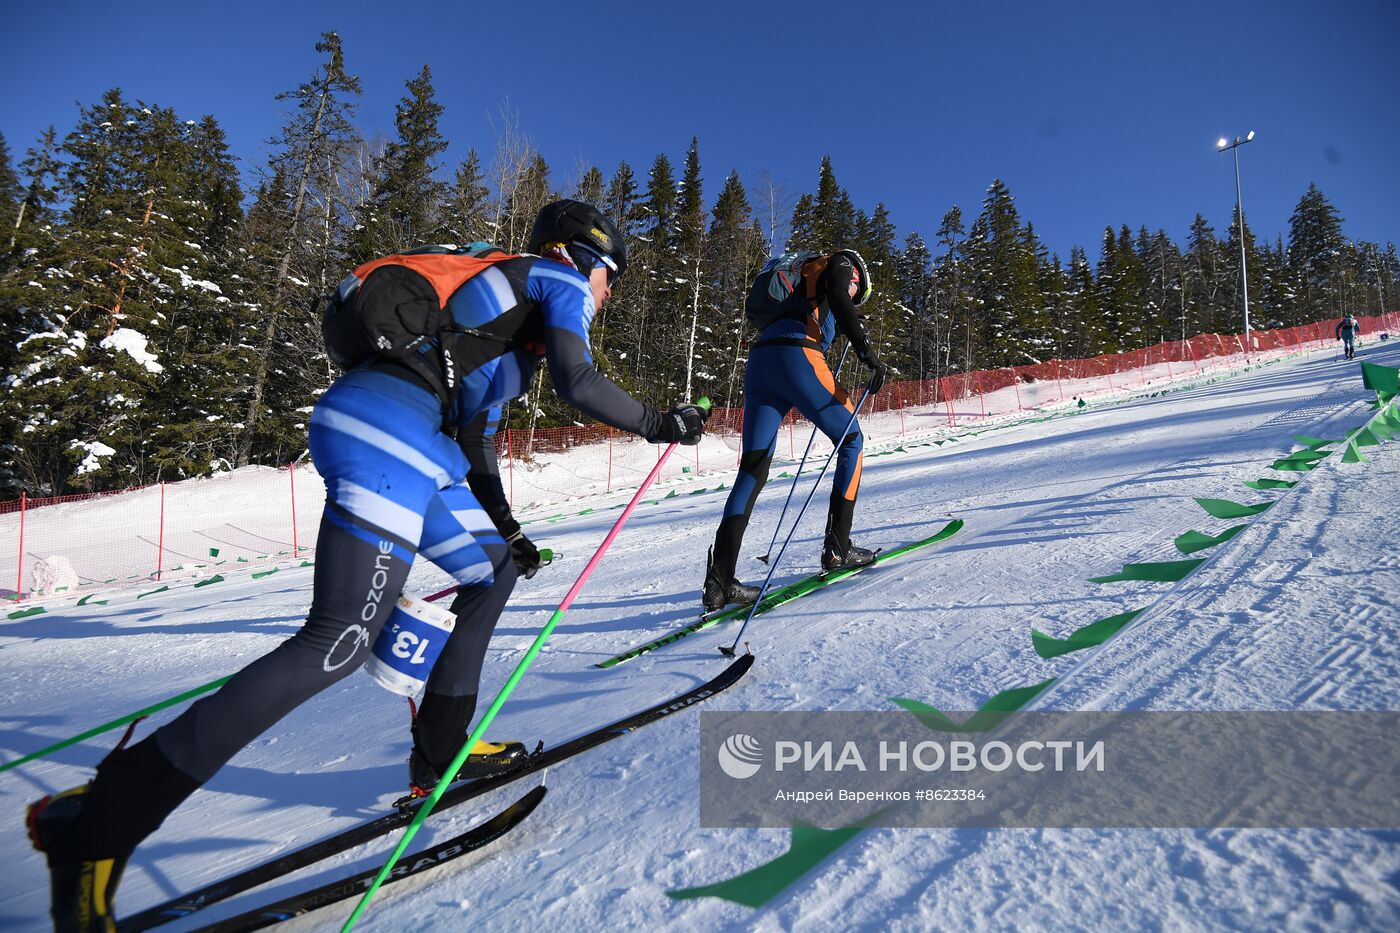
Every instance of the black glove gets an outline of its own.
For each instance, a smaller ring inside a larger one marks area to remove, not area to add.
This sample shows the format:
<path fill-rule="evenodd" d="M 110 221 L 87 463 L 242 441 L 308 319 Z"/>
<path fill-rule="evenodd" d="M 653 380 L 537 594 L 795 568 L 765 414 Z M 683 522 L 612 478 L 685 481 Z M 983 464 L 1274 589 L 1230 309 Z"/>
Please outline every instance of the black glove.
<path fill-rule="evenodd" d="M 666 444 L 679 443 L 687 446 L 698 444 L 709 412 L 699 406 L 686 403 L 660 413 L 662 420 L 661 426 L 653 436 L 647 438 L 649 442 Z"/>
<path fill-rule="evenodd" d="M 512 518 L 508 518 L 502 524 L 499 530 L 510 547 L 513 561 L 519 574 L 526 579 L 531 579 L 540 567 L 542 563 L 539 550 L 529 538 L 525 536 L 518 523 Z"/>
<path fill-rule="evenodd" d="M 888 372 L 888 367 L 877 359 L 863 361 L 866 366 L 871 370 L 871 377 L 869 383 L 869 394 L 872 396 L 879 392 L 885 383 Z"/>

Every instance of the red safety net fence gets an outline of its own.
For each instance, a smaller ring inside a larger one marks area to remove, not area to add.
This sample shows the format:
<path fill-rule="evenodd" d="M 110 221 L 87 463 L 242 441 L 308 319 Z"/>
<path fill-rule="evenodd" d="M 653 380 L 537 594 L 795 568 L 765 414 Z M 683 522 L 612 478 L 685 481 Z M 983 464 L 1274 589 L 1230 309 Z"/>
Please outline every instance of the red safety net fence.
<path fill-rule="evenodd" d="M 0 501 L 0 595 L 15 599 L 102 586 L 206 576 L 252 565 L 312 557 L 325 488 L 311 463 L 280 467 L 255 467 L 213 477 L 118 491 Z M 888 383 L 862 406 L 860 423 L 868 446 L 1095 397 L 1127 393 L 1296 353 L 1336 347 L 1336 319 L 1292 328 L 1251 332 L 1250 336 L 1209 334 L 1120 353 Z M 655 465 L 663 448 L 602 424 L 502 431 L 496 436 L 501 478 L 513 506 L 519 513 L 586 496 L 634 488 Z M 741 408 L 715 409 L 701 444 L 676 451 L 658 482 L 659 489 L 688 475 L 733 471 L 740 457 L 743 413 Z M 813 429 L 794 410 L 780 429 L 775 455 L 778 470 L 802 457 Z M 1364 341 L 1400 327 L 1400 313 L 1359 318 Z M 832 446 L 818 433 L 810 455 L 820 464 Z"/>

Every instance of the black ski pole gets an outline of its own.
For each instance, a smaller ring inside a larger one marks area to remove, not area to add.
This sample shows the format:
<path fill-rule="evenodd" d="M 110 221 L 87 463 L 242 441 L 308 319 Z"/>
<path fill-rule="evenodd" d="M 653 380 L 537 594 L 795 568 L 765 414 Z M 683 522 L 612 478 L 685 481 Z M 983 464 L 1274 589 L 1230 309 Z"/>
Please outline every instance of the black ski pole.
<path fill-rule="evenodd" d="M 866 387 L 857 404 L 853 407 L 852 414 L 846 426 L 814 483 L 776 557 L 771 564 L 757 597 L 751 605 L 732 646 L 719 646 L 720 653 L 728 657 L 735 657 L 740 640 L 749 622 L 753 617 L 767 592 L 776 569 L 785 551 L 817 489 L 821 484 L 826 471 L 839 450 L 841 440 L 847 436 L 870 392 L 874 376 Z"/>
<path fill-rule="evenodd" d="M 775 527 L 775 531 L 768 550 L 757 559 L 767 564 L 772 554 L 772 550 L 789 506 L 796 486 L 814 442 L 818 429 L 814 424 L 802 457 L 789 489 L 780 517 Z M 848 341 L 840 359 L 834 377 L 838 380 L 850 347 Z"/>

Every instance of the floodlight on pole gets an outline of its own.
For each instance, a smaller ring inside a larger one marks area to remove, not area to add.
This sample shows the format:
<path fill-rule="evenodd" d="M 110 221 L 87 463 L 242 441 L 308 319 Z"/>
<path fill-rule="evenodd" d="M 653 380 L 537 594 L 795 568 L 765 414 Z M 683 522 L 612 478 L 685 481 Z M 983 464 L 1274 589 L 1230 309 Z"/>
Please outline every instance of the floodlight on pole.
<path fill-rule="evenodd" d="M 1240 253 L 1241 291 L 1243 311 L 1244 337 L 1247 346 L 1251 346 L 1250 337 L 1250 326 L 1247 285 L 1246 257 L 1238 151 L 1239 147 L 1251 141 L 1256 133 L 1250 130 L 1243 139 L 1236 136 L 1232 143 L 1222 136 L 1217 143 L 1218 152 L 1233 151 L 1237 194 L 1237 229 L 1240 242 Z"/>

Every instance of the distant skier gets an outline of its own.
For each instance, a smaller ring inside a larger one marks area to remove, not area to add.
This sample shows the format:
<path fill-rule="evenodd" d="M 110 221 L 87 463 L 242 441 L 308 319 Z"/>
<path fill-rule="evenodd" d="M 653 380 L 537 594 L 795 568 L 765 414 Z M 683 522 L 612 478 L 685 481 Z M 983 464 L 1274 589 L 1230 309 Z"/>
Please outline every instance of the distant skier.
<path fill-rule="evenodd" d="M 132 747 L 112 752 L 99 764 L 94 781 L 31 804 L 27 821 L 35 846 L 46 853 L 51 875 L 51 910 L 57 930 L 114 931 L 113 895 L 132 850 L 241 749 L 301 703 L 363 665 L 419 553 L 453 576 L 461 588 L 451 607 L 458 620 L 430 677 L 413 730 L 411 782 L 425 789 L 439 780 L 467 736 L 487 642 L 513 587 L 519 562 L 527 574 L 539 556 L 523 536 L 501 534 L 467 483 L 469 458 L 443 428 L 467 424 L 484 437 L 483 412 L 522 393 L 544 355 L 559 397 L 595 418 L 658 443 L 698 443 L 707 414 L 692 404 L 661 411 L 635 400 L 595 370 L 588 341 L 592 320 L 626 266 L 626 247 L 613 224 L 589 204 L 561 200 L 544 207 L 534 223 L 527 256 L 500 256 L 465 279 L 433 278 L 450 265 L 451 252 L 431 249 L 360 266 L 353 308 L 387 308 L 390 316 L 447 309 L 455 326 L 404 359 L 380 357 L 348 371 L 323 394 L 310 419 L 309 446 L 327 488 L 309 616 L 300 631 L 235 675 L 221 689 Z M 485 744 L 468 762 L 487 769 L 507 765 L 520 745 Z"/>
<path fill-rule="evenodd" d="M 1346 360 L 1354 359 L 1355 355 L 1354 343 L 1355 339 L 1361 332 L 1359 322 L 1349 313 L 1337 326 L 1336 331 L 1337 338 L 1342 341 Z"/>
<path fill-rule="evenodd" d="M 851 421 L 855 402 L 835 380 L 825 355 L 838 330 L 847 337 L 856 356 L 871 370 L 871 393 L 882 387 L 887 369 L 878 359 L 861 326 L 855 309 L 869 299 L 872 289 L 866 265 L 855 250 L 844 249 L 823 257 L 815 253 L 789 254 L 769 263 L 751 288 L 748 314 L 762 330 L 749 355 L 745 373 L 742 448 L 739 473 L 732 488 L 710 553 L 701 599 L 707 611 L 757 598 L 758 589 L 736 581 L 735 570 L 742 541 L 755 501 L 767 478 L 781 421 L 794 406 L 819 428 L 838 449 L 821 562 L 824 569 L 861 566 L 873 560 L 874 552 L 852 544 L 849 537 L 861 475 L 863 436 L 858 422 Z M 754 304 L 770 286 L 774 298 L 788 291 L 773 307 L 770 321 L 755 313 Z"/>

